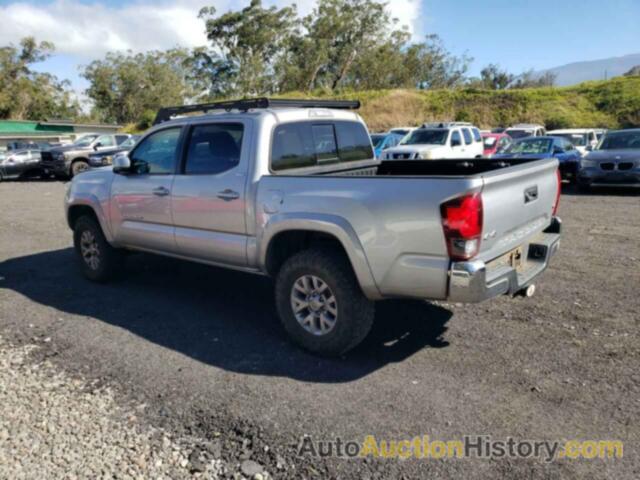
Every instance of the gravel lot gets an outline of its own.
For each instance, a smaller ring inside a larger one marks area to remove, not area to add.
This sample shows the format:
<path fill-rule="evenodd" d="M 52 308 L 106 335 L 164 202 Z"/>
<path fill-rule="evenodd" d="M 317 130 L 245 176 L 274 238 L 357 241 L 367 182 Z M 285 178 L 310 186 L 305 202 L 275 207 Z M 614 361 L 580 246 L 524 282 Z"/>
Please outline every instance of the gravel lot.
<path fill-rule="evenodd" d="M 0 182 L 0 478 L 95 477 L 201 477 L 348 478 L 593 478 L 640 479 L 640 338 L 640 194 L 613 191 L 580 196 L 567 189 L 559 210 L 565 226 L 561 250 L 531 299 L 505 297 L 475 306 L 397 302 L 379 304 L 374 331 L 362 345 L 343 359 L 323 360 L 292 348 L 278 325 L 270 280 L 147 255 L 130 256 L 123 280 L 103 286 L 89 284 L 77 272 L 62 209 L 62 182 Z M 360 441 L 368 434 L 391 440 L 424 435 L 444 440 L 475 434 L 524 439 L 618 439 L 625 442 L 624 459 L 544 461 L 529 459 L 378 460 L 298 457 L 294 447 L 305 434 L 316 440 L 346 439 Z"/>

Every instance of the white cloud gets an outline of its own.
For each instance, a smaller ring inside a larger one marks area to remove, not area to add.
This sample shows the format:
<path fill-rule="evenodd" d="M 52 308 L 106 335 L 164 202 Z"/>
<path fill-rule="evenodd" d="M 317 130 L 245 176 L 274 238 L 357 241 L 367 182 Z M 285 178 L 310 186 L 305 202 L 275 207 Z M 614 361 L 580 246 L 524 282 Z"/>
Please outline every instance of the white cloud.
<path fill-rule="evenodd" d="M 0 30 L 0 45 L 18 42 L 20 38 L 31 35 L 40 40 L 52 41 L 59 53 L 75 55 L 85 59 L 100 58 L 108 51 L 123 50 L 143 51 L 170 48 L 178 45 L 189 47 L 207 44 L 203 21 L 196 16 L 202 6 L 214 5 L 219 13 L 232 8 L 236 9 L 249 4 L 249 0 L 181 0 L 154 2 L 139 0 L 125 5 L 113 6 L 98 2 L 89 4 L 76 0 L 56 0 L 51 3 L 34 5 L 27 2 L 13 2 L 0 7 L 2 26 Z M 398 18 L 401 25 L 408 25 L 415 38 L 421 35 L 420 26 L 421 0 L 392 0 L 389 4 L 389 9 L 393 16 Z M 308 14 L 314 6 L 314 0 L 296 1 L 300 15 Z M 265 4 L 282 6 L 293 2 L 289 0 L 268 0 Z"/>

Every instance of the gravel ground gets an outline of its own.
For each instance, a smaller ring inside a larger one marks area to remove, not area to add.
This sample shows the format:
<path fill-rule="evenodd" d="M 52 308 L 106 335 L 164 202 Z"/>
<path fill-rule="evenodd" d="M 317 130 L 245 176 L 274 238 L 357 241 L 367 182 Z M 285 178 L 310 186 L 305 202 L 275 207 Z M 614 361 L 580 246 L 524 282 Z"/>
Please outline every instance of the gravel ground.
<path fill-rule="evenodd" d="M 559 208 L 565 228 L 561 249 L 531 299 L 501 297 L 479 305 L 430 304 L 418 302 L 385 302 L 378 306 L 374 330 L 362 345 L 344 358 L 324 361 L 291 347 L 278 324 L 273 303 L 273 287 L 268 279 L 140 254 L 130 257 L 122 281 L 97 286 L 84 281 L 75 267 L 70 235 L 61 209 L 64 185 L 57 182 L 8 182 L 0 184 L 0 318 L 2 379 L 1 426 L 11 433 L 3 443 L 0 477 L 13 477 L 19 463 L 24 477 L 58 476 L 56 459 L 23 452 L 26 446 L 44 452 L 67 452 L 78 476 L 93 476 L 94 468 L 124 475 L 130 468 L 146 477 L 192 475 L 190 466 L 179 463 L 214 442 L 214 454 L 202 454 L 214 476 L 252 476 L 261 468 L 275 478 L 499 478 L 522 479 L 599 478 L 640 479 L 640 340 L 637 333 L 640 305 L 640 197 L 636 193 L 611 191 L 585 196 L 566 191 Z M 360 441 L 369 433 L 385 439 L 403 439 L 425 434 L 447 441 L 469 433 L 523 439 L 618 439 L 626 442 L 623 460 L 566 460 L 550 462 L 517 459 L 413 460 L 408 461 L 298 457 L 294 447 L 305 434 L 316 440 L 344 439 Z M 51 414 L 37 404 L 49 394 Z M 44 419 L 54 424 L 52 434 L 38 426 Z M 139 441 L 139 452 L 121 447 Z M 121 452 L 120 465 L 107 459 Z M 107 425 L 105 438 L 97 431 L 102 424 Z M 166 435 L 169 446 L 153 440 Z M 63 427 L 72 416 L 75 429 Z M 171 464 L 175 444 L 179 460 Z M 135 462 L 144 455 L 144 468 Z M 152 460 L 163 458 L 160 468 Z"/>
<path fill-rule="evenodd" d="M 71 377 L 48 361 L 38 362 L 27 362 L 30 353 L 40 348 L 34 345 L 12 346 L 0 337 L 0 416 L 2 423 L 0 430 L 0 478 L 12 479 L 27 478 L 141 478 L 217 478 L 226 471 L 220 458 L 220 440 L 204 443 L 197 439 L 186 437 L 175 438 L 169 433 L 140 422 L 139 417 L 146 407 L 143 403 L 134 409 L 123 408 L 115 400 L 113 391 L 108 387 L 96 387 L 95 383 Z"/>

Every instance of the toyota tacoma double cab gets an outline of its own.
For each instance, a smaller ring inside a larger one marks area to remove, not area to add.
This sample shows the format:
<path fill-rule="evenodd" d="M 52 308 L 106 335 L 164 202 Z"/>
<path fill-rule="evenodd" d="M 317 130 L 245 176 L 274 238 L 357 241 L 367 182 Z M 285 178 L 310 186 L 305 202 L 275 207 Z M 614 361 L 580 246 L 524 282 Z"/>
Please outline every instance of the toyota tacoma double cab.
<path fill-rule="evenodd" d="M 113 166 L 88 171 L 70 181 L 65 200 L 66 217 L 83 274 L 92 281 L 108 281 L 121 267 L 127 250 L 149 252 L 275 278 L 275 302 L 283 327 L 297 344 L 320 355 L 340 355 L 359 344 L 373 325 L 375 302 L 392 297 L 476 303 L 503 294 L 532 293 L 534 283 L 558 248 L 561 224 L 556 215 L 560 189 L 557 159 L 402 161 L 379 162 L 375 158 L 366 125 L 355 111 L 359 102 L 335 101 L 256 99 L 161 109 L 155 124 L 128 154 L 114 156 Z M 203 110 L 206 115 L 184 115 Z"/>

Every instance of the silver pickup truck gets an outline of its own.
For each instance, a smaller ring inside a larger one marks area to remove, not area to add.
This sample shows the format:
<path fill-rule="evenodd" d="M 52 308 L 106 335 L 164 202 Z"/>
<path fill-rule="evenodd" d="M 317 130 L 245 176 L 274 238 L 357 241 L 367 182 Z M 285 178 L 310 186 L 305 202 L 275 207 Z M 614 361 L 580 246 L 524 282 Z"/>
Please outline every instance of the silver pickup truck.
<path fill-rule="evenodd" d="M 117 271 L 127 250 L 144 251 L 274 277 L 275 299 L 283 327 L 298 345 L 322 355 L 340 355 L 364 340 L 373 322 L 375 301 L 388 298 L 434 299 L 455 302 L 477 302 L 499 295 L 532 290 L 535 279 L 544 270 L 559 244 L 561 222 L 556 216 L 560 189 L 557 160 L 508 160 L 376 161 L 365 124 L 353 110 L 358 103 L 259 99 L 169 109 L 159 112 L 158 120 L 164 120 L 145 134 L 130 153 L 114 157 L 113 166 L 85 172 L 73 178 L 65 198 L 66 215 L 84 275 L 93 281 L 106 281 Z M 171 115 L 194 111 L 198 108 L 219 113 L 168 119 Z"/>

